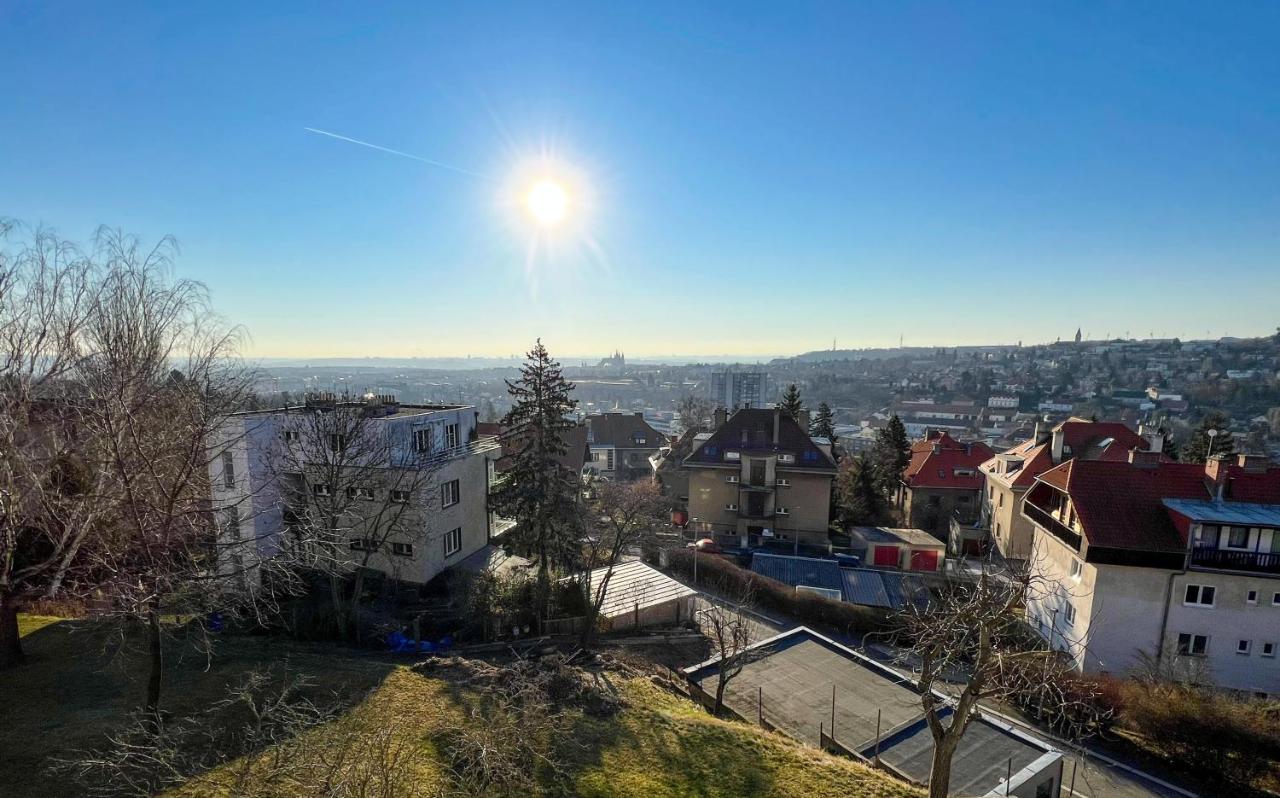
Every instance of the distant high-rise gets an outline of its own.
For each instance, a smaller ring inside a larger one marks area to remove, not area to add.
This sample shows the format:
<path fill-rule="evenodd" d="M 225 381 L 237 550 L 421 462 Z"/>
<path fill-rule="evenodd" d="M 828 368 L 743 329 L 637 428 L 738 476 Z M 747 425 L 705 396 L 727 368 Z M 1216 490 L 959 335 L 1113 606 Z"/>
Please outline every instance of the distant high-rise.
<path fill-rule="evenodd" d="M 727 408 L 763 408 L 767 391 L 767 373 L 763 372 L 716 371 L 711 374 L 711 398 L 719 404 Z"/>

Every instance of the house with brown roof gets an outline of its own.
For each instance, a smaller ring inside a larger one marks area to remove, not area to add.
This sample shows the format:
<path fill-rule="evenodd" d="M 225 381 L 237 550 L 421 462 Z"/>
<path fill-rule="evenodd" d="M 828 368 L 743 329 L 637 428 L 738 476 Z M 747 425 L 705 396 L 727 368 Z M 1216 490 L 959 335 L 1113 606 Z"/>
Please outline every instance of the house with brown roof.
<path fill-rule="evenodd" d="M 629 481 L 651 476 L 652 468 L 649 459 L 668 443 L 666 437 L 647 422 L 641 412 L 627 413 L 612 412 L 588 416 L 583 422 L 590 454 L 589 468 L 599 476 L 620 481 Z"/>
<path fill-rule="evenodd" d="M 1021 511 L 1034 528 L 1032 568 L 1037 578 L 1026 599 L 1027 617 L 1051 645 L 1069 655 L 1081 671 L 1122 674 L 1144 664 L 1144 655 L 1181 678 L 1256 695 L 1280 696 L 1280 468 L 1258 455 L 1211 459 L 1205 466 L 1167 461 L 1157 453 L 1133 449 L 1124 461 L 1075 458 L 1043 472 L 1027 492 Z"/>
<path fill-rule="evenodd" d="M 753 548 L 776 543 L 825 547 L 829 544 L 831 486 L 837 470 L 829 445 L 818 444 L 795 419 L 777 409 L 741 408 L 728 417 L 724 408 L 716 410 L 716 430 L 695 446 L 682 462 L 688 472 L 689 530 L 712 538 L 725 547 Z"/>
<path fill-rule="evenodd" d="M 1120 422 L 1097 422 L 1073 416 L 1050 429 L 1047 423 L 1038 424 L 1033 435 L 1029 440 L 995 455 L 981 464 L 980 469 L 986 483 L 981 500 L 982 513 L 977 528 L 985 533 L 984 537 L 1007 559 L 1025 560 L 1030 556 L 1033 540 L 1033 525 L 1021 514 L 1021 504 L 1027 491 L 1042 473 L 1072 458 L 1127 461 L 1129 451 L 1136 449 L 1160 453 L 1163 442 L 1163 436 L 1154 428 L 1141 428 L 1137 433 Z M 959 531 L 952 528 L 953 544 Z"/>
<path fill-rule="evenodd" d="M 960 442 L 943 430 L 930 430 L 924 438 L 912 444 L 910 460 L 901 477 L 895 496 L 896 505 L 903 514 L 906 526 L 926 530 L 942 541 L 948 540 L 951 517 L 958 516 L 967 523 L 977 518 L 984 480 L 979 470 L 980 465 L 992 456 L 992 450 L 981 442 Z"/>

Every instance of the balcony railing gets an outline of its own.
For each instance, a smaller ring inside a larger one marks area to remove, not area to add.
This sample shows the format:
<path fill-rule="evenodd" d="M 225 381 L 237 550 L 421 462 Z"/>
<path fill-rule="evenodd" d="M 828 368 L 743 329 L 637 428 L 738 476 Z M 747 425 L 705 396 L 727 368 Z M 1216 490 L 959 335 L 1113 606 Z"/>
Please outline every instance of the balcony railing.
<path fill-rule="evenodd" d="M 1268 553 L 1237 551 L 1207 547 L 1192 549 L 1191 564 L 1196 567 L 1275 574 L 1280 574 L 1280 553 Z"/>
<path fill-rule="evenodd" d="M 775 517 L 774 508 L 762 507 L 753 508 L 748 505 L 739 505 L 738 514 L 740 518 L 749 519 L 757 519 L 761 520 Z"/>
<path fill-rule="evenodd" d="M 1081 535 L 1059 521 L 1046 511 L 1028 501 L 1023 502 L 1023 514 L 1034 523 L 1045 529 L 1078 552 L 1081 545 Z"/>

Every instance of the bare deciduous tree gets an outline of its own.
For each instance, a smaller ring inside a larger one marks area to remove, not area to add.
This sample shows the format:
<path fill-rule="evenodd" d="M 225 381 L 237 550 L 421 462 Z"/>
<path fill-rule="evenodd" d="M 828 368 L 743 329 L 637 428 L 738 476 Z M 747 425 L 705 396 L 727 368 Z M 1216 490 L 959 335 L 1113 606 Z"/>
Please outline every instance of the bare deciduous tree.
<path fill-rule="evenodd" d="M 738 592 L 732 594 L 733 601 L 710 600 L 708 606 L 698 612 L 699 625 L 702 631 L 711 641 L 717 660 L 717 682 L 712 713 L 718 716 L 723 712 L 724 695 L 731 681 L 739 675 L 751 660 L 752 654 L 751 646 L 753 624 L 749 616 L 749 609 L 755 593 L 748 581 Z M 721 595 L 730 594 L 725 590 L 721 590 Z"/>
<path fill-rule="evenodd" d="M 663 516 L 667 503 L 657 484 L 651 481 L 627 483 L 605 482 L 598 487 L 594 501 L 589 509 L 593 529 L 587 541 L 584 559 L 584 572 L 603 568 L 603 572 L 594 584 L 584 578 L 584 587 L 588 592 L 587 601 L 588 609 L 581 642 L 585 648 L 593 642 L 600 611 L 616 566 L 623 555 L 636 548 L 646 535 L 651 534 Z"/>
<path fill-rule="evenodd" d="M 1077 739 L 1094 731 L 1101 717 L 1089 685 L 1076 679 L 1072 660 L 1045 644 L 1024 621 L 1024 606 L 1029 597 L 1045 597 L 1060 588 L 1040 575 L 1034 556 L 1026 568 L 997 575 L 987 567 L 975 578 L 956 578 L 926 604 L 910 605 L 900 616 L 899 640 L 920 665 L 916 684 L 934 745 L 929 786 L 929 798 L 945 798 L 948 794 L 953 757 L 983 699 L 1011 701 L 1026 705 L 1053 705 L 1067 727 L 1059 730 Z M 947 692 L 947 680 L 963 679 L 955 693 Z"/>
<path fill-rule="evenodd" d="M 430 521 L 443 500 L 434 488 L 439 462 L 463 442 L 435 440 L 429 428 L 415 432 L 386 423 L 383 399 L 371 396 L 364 400 L 311 400 L 305 407 L 286 412 L 266 469 L 280 486 L 288 518 L 284 540 L 297 559 L 328 572 L 334 617 L 340 632 L 360 634 L 357 614 L 370 562 L 377 556 L 384 566 L 393 567 L 397 560 L 390 550 L 394 543 L 411 548 L 431 539 Z M 351 602 L 345 600 L 344 593 L 348 578 L 353 580 Z"/>

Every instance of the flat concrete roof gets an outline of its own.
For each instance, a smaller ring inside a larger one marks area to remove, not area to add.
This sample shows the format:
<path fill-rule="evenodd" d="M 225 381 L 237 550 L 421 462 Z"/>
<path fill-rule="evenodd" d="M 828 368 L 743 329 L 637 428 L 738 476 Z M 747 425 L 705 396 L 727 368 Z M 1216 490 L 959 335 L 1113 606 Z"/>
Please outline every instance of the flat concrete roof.
<path fill-rule="evenodd" d="M 892 670 L 803 626 L 753 645 L 754 656 L 726 688 L 725 703 L 743 718 L 756 719 L 761 697 L 764 719 L 794 738 L 818 746 L 820 727 L 831 735 L 833 686 L 835 697 L 834 737 L 841 745 L 868 758 L 874 756 L 879 711 L 880 761 L 920 784 L 928 783 L 933 746 L 920 696 L 914 684 Z M 980 715 L 967 729 L 954 760 L 951 789 L 955 795 L 984 795 L 1002 783 L 1011 766 L 1013 774 L 1046 757 L 1057 758 L 1054 749 L 1000 722 Z M 716 658 L 685 669 L 686 676 L 714 696 L 717 679 Z"/>
<path fill-rule="evenodd" d="M 868 527 L 854 527 L 851 531 L 870 543 L 893 543 L 897 544 L 941 549 L 945 548 L 945 543 L 922 529 L 910 528 Z"/>

